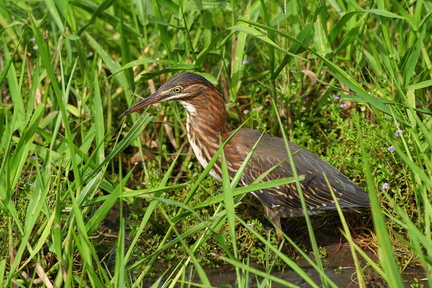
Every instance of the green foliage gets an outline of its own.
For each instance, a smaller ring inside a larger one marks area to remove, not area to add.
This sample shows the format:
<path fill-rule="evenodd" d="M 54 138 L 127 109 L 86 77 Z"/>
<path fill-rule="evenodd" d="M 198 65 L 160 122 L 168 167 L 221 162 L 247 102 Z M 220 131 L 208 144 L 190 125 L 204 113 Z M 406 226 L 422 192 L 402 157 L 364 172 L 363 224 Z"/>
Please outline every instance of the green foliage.
<path fill-rule="evenodd" d="M 431 61 L 430 2 L 400 3 L 393 1 L 350 2 L 340 1 L 315 2 L 286 1 L 284 8 L 274 1 L 251 1 L 247 3 L 207 1 L 69 1 L 49 0 L 41 2 L 6 1 L 0 2 L 0 88 L 0 227 L 0 287 L 37 285 L 38 281 L 58 287 L 93 286 L 97 287 L 140 286 L 152 276 L 164 287 L 173 284 L 191 287 L 188 271 L 195 271 L 197 279 L 207 288 L 212 284 L 202 268 L 228 264 L 235 268 L 238 286 L 247 286 L 251 274 L 260 275 L 260 286 L 276 283 L 296 287 L 270 273 L 278 268 L 290 267 L 312 287 L 337 287 L 324 272 L 320 256 L 323 252 L 309 230 L 310 242 L 316 257 L 311 258 L 288 236 L 288 245 L 279 247 L 259 204 L 244 196 L 262 183 L 239 189 L 225 177 L 222 186 L 197 164 L 187 144 L 184 110 L 174 103 L 148 109 L 150 113 L 134 114 L 120 120 L 119 114 L 138 100 L 135 95 L 147 95 L 173 74 L 185 70 L 203 73 L 224 92 L 232 128 L 243 124 L 282 137 L 285 130 L 288 139 L 320 155 L 368 191 L 372 201 L 373 233 L 361 234 L 363 246 L 373 247 L 378 259 L 374 261 L 354 242 L 348 219 L 341 218 L 343 233 L 351 247 L 360 286 L 365 288 L 369 276 L 376 275 L 391 287 L 401 287 L 401 272 L 409 266 L 420 265 L 426 276 L 422 284 L 432 287 L 432 212 Z M 314 280 L 293 261 L 304 256 L 321 276 Z M 260 263 L 266 272 L 253 268 L 249 262 Z M 373 271 L 368 276 L 363 263 Z"/>

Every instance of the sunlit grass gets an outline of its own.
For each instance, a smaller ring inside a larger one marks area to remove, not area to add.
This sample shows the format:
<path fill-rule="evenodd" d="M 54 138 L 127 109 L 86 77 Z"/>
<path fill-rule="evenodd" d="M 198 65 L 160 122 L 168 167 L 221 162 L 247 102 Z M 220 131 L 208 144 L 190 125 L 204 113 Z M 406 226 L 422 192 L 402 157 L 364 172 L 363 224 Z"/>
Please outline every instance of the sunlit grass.
<path fill-rule="evenodd" d="M 343 217 L 341 226 L 354 255 L 359 286 L 364 287 L 370 277 L 379 277 L 391 287 L 402 287 L 401 272 L 414 266 L 421 266 L 426 277 L 413 285 L 432 286 L 432 188 L 431 79 L 430 2 L 418 1 L 411 5 L 377 1 L 366 4 L 340 1 L 318 2 L 287 1 L 286 7 L 270 1 L 256 1 L 243 4 L 233 2 L 143 1 L 49 1 L 40 2 L 3 1 L 0 5 L 0 81 L 1 85 L 0 136 L 0 287 L 40 285 L 60 287 L 92 286 L 96 287 L 141 286 L 152 278 L 153 287 L 193 286 L 199 284 L 208 287 L 212 282 L 202 267 L 228 264 L 236 269 L 237 287 L 246 287 L 252 274 L 259 275 L 260 288 L 273 283 L 296 287 L 270 273 L 288 266 L 313 287 L 337 287 L 325 273 L 312 223 L 307 221 L 314 256 L 310 256 L 300 243 L 288 237 L 282 247 L 265 226 L 267 222 L 252 203 L 244 204 L 246 194 L 261 185 L 278 185 L 290 179 L 238 188 L 226 178 L 221 185 L 207 175 L 210 167 L 203 170 L 191 156 L 185 135 L 184 112 L 175 103 L 158 106 L 120 120 L 118 115 L 142 96 L 154 92 L 167 77 L 184 70 L 207 73 L 226 96 L 230 124 L 235 128 L 243 124 L 282 137 L 284 131 L 288 139 L 322 156 L 370 193 L 372 207 L 373 233 L 364 235 L 379 260 L 371 259 L 351 233 Z M 101 225 L 114 206 L 118 209 L 118 227 L 101 231 Z M 313 279 L 293 260 L 304 256 L 322 279 Z M 238 240 L 239 231 L 247 234 L 247 242 Z M 258 261 L 262 270 L 252 267 Z"/>

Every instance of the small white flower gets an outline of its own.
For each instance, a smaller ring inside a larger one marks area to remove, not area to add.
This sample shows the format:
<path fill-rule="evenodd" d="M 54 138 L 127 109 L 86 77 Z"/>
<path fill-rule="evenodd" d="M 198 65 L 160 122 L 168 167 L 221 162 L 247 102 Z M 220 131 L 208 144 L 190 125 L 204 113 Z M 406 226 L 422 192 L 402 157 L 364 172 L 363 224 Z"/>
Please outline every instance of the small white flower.
<path fill-rule="evenodd" d="M 399 129 L 395 131 L 394 135 L 397 137 L 401 136 L 403 131 Z"/>

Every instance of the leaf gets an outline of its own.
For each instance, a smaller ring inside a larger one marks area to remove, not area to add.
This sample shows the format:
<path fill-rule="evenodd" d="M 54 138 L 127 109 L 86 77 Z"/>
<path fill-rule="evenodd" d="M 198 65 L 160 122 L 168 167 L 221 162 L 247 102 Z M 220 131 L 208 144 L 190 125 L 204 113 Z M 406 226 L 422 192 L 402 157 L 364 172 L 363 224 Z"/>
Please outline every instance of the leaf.
<path fill-rule="evenodd" d="M 402 19 L 406 20 L 407 18 L 393 13 L 385 10 L 377 9 L 369 9 L 365 10 L 359 10 L 363 12 L 367 12 L 373 14 L 374 14 L 385 17 L 390 18 Z"/>

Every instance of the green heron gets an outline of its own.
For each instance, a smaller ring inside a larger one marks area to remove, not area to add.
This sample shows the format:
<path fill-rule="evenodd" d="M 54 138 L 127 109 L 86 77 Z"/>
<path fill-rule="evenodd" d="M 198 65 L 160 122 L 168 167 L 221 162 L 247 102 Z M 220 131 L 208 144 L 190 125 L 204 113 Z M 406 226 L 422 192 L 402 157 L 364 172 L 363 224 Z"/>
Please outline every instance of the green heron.
<path fill-rule="evenodd" d="M 186 125 L 188 139 L 193 150 L 201 165 L 205 168 L 218 150 L 221 143 L 232 137 L 224 148 L 224 152 L 230 177 L 234 177 L 246 157 L 258 140 L 260 140 L 241 177 L 238 185 L 249 185 L 263 173 L 276 166 L 264 179 L 269 180 L 293 176 L 290 163 L 286 160 L 288 156 L 284 140 L 256 130 L 242 128 L 235 131 L 228 130 L 224 100 L 218 89 L 203 77 L 193 73 L 186 72 L 175 75 L 168 80 L 153 94 L 137 103 L 122 113 L 120 118 L 152 104 L 174 100 L 180 102 L 187 111 L 187 120 Z M 309 151 L 293 143 L 289 144 L 298 175 L 305 175 L 305 179 L 300 182 L 309 214 L 317 214 L 336 207 L 330 190 L 323 173 L 325 174 L 338 200 L 339 205 L 343 209 L 358 207 L 369 207 L 369 201 L 367 193 L 327 162 Z M 275 226 L 281 230 L 280 218 L 304 216 L 302 207 L 295 183 L 252 192 L 260 201 L 263 205 L 266 213 Z M 219 159 L 212 168 L 210 174 L 221 182 L 221 163 Z"/>

